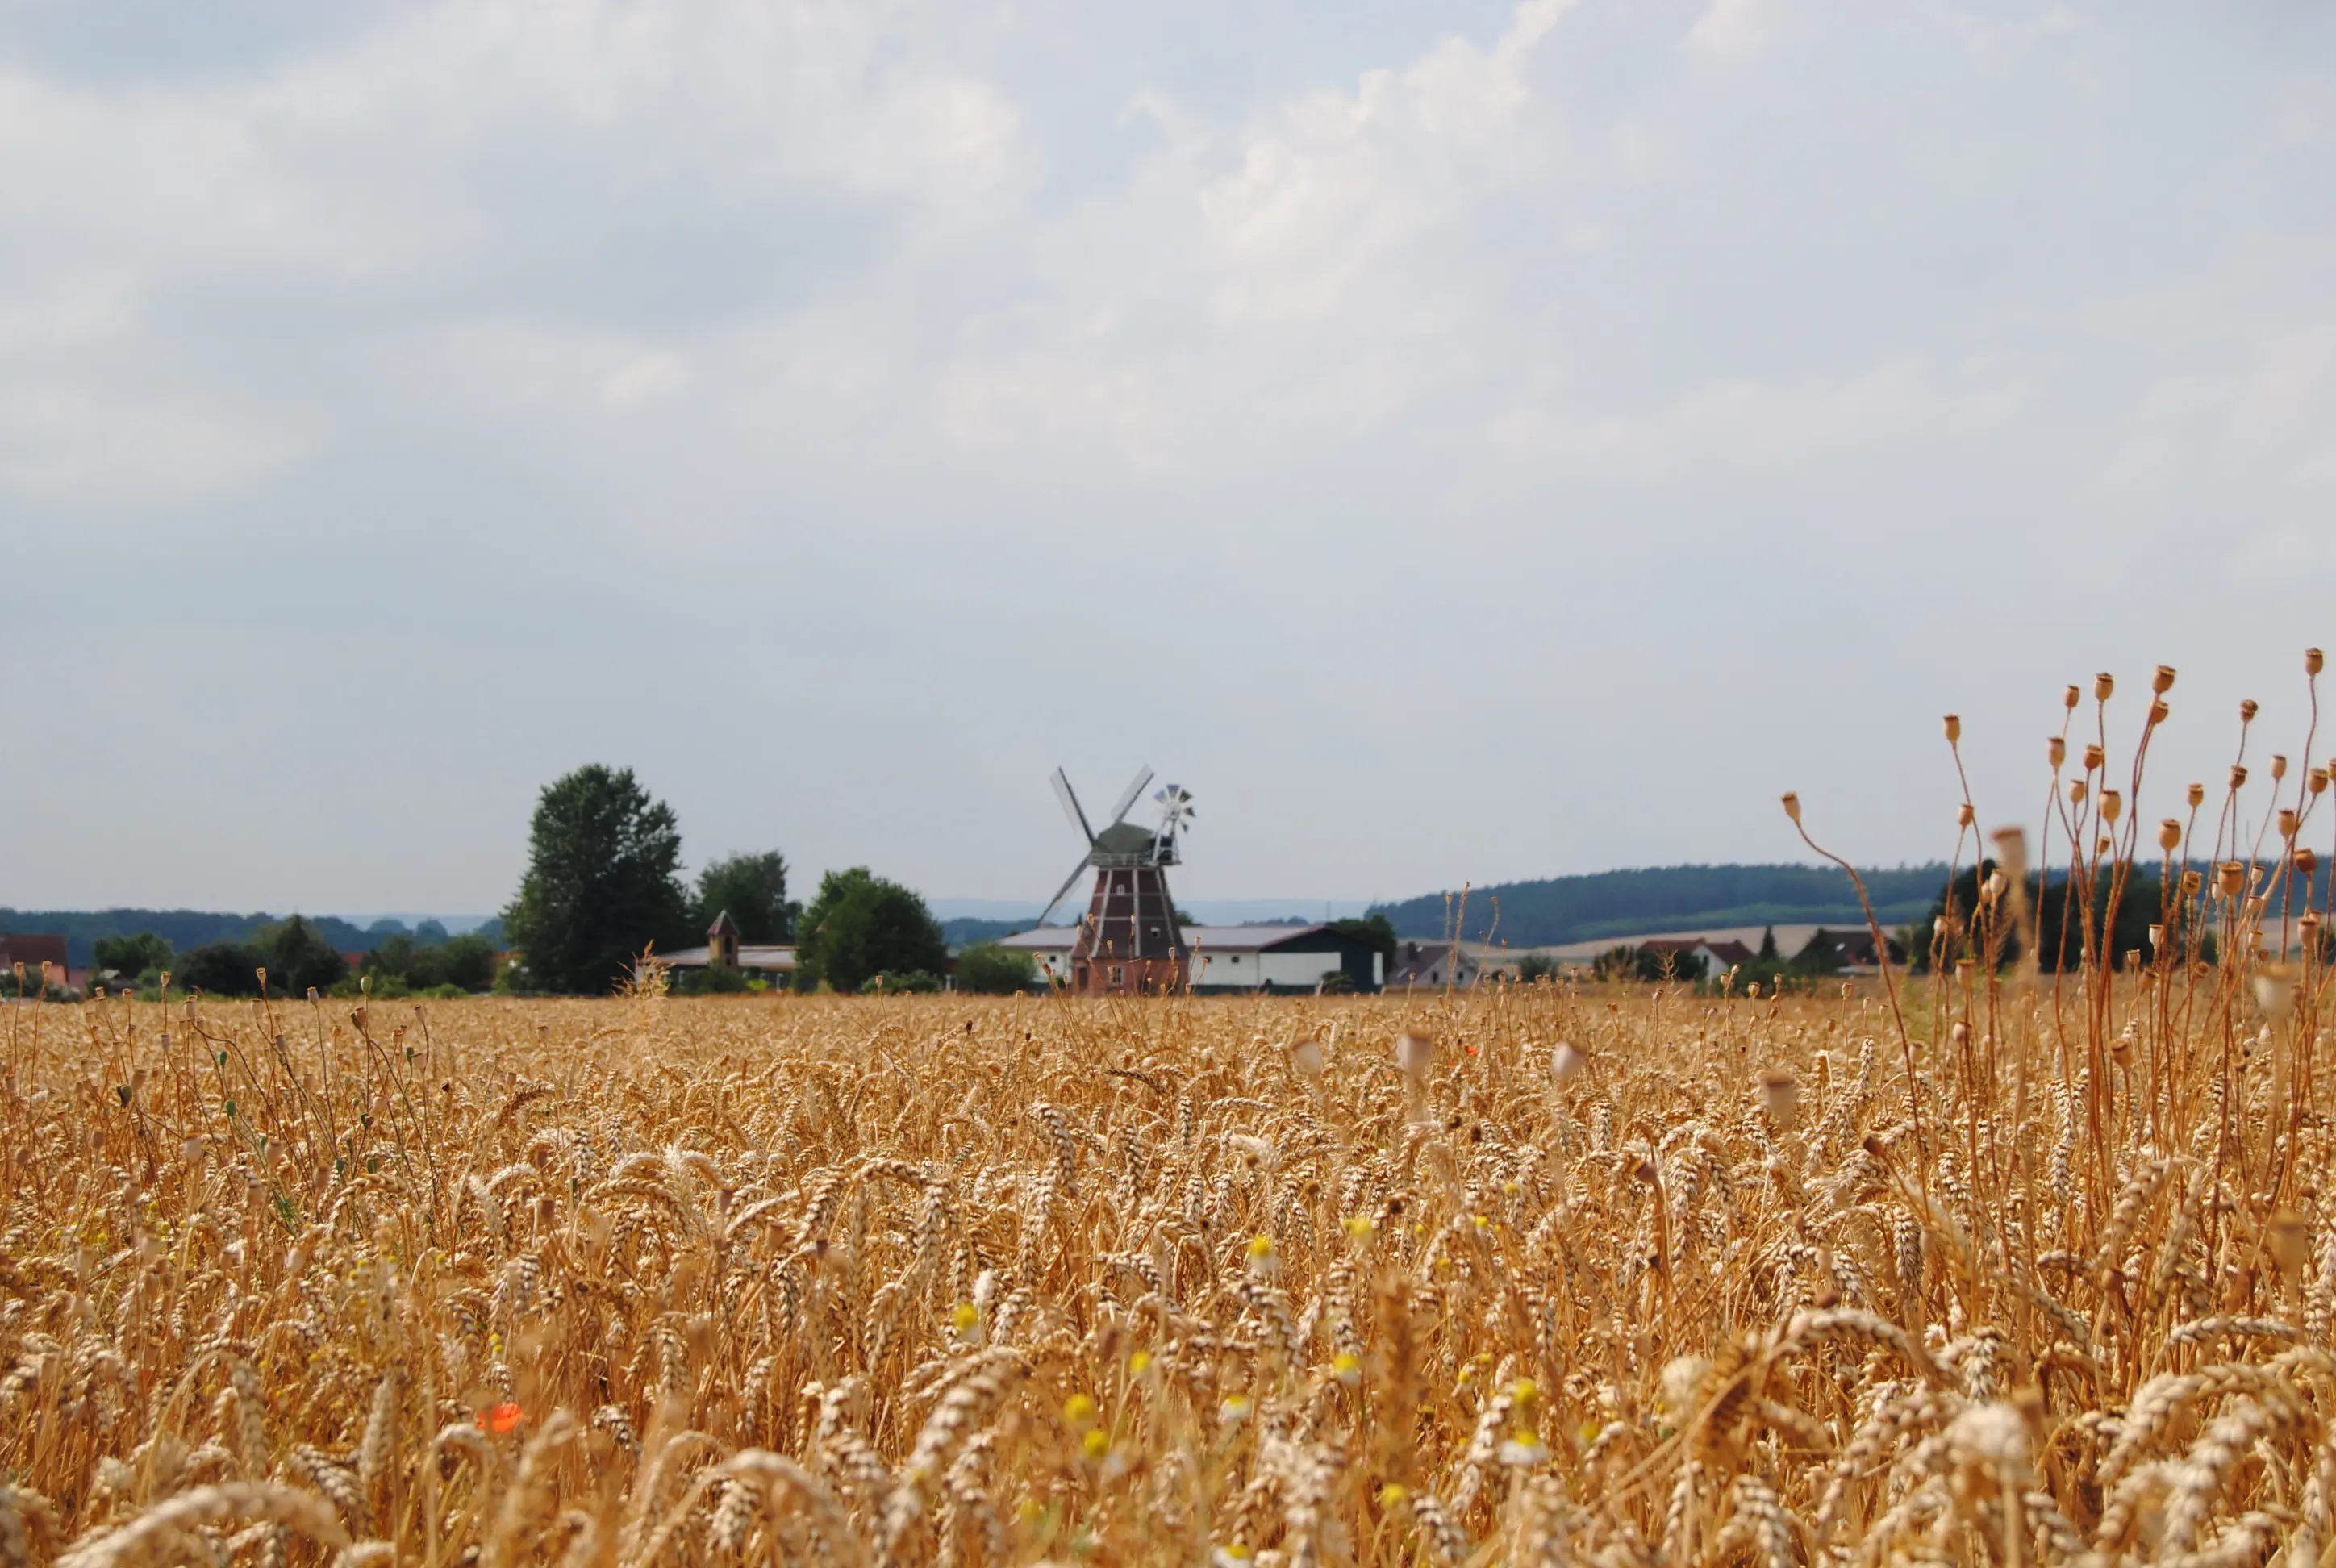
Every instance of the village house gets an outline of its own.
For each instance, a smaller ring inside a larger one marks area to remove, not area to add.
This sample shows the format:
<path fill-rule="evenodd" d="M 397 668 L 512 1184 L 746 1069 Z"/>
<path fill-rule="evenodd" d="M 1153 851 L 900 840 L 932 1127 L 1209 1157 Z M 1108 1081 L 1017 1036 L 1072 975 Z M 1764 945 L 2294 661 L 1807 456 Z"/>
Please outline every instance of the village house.
<path fill-rule="evenodd" d="M 1387 989 L 1407 989 L 1416 987 L 1464 986 L 1474 982 L 1483 966 L 1459 944 L 1407 940 L 1398 944 L 1394 969 L 1387 979 Z"/>
<path fill-rule="evenodd" d="M 688 969 L 719 967 L 735 969 L 753 976 L 777 979 L 792 976 L 797 967 L 797 949 L 792 944 L 746 944 L 740 940 L 740 928 L 725 909 L 708 926 L 706 945 L 659 955 L 660 961 L 670 969 Z"/>
<path fill-rule="evenodd" d="M 44 963 L 50 967 L 49 982 L 61 986 L 73 987 L 87 983 L 86 970 L 77 975 L 69 967 L 67 938 L 60 934 L 13 933 L 0 932 L 0 973 L 9 973 L 21 965 L 28 982 L 38 981 Z"/>
<path fill-rule="evenodd" d="M 1658 955 L 1673 954 L 1676 972 L 1691 979 L 1717 979 L 1737 966 L 1753 961 L 1757 954 L 1741 940 L 1695 937 L 1678 939 L 1653 939 L 1640 944 L 1641 950 Z"/>

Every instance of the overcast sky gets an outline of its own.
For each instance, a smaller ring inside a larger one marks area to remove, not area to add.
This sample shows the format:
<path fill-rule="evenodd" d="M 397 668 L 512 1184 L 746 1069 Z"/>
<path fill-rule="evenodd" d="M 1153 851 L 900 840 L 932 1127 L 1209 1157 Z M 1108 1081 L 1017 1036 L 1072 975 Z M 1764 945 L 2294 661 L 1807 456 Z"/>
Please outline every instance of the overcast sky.
<path fill-rule="evenodd" d="M 2302 744 L 2302 648 L 2336 637 L 2336 13 L 2307 0 L 2036 5 L 1747 0 L 725 5 L 17 0 L 0 8 L 0 658 L 12 704 L 0 754 L 0 905 L 487 911 L 513 890 L 536 790 L 579 763 L 628 765 L 680 813 L 689 857 L 777 846 L 799 873 L 863 862 L 938 896 L 1042 899 L 1076 852 L 1045 783 L 1059 761 L 1095 803 L 1147 761 L 1196 794 L 1185 896 L 1361 898 L 1636 863 L 1799 858 L 1776 796 L 1797 787 L 1821 835 L 1869 862 L 1944 856 L 1957 794 L 1939 716 L 1961 711 L 1983 813 L 2033 816 L 2063 683 L 2117 669 L 2128 721 L 2158 660 L 2182 667 L 2154 802 L 2227 760 L 2242 696 L 2264 702 L 2263 752 Z"/>

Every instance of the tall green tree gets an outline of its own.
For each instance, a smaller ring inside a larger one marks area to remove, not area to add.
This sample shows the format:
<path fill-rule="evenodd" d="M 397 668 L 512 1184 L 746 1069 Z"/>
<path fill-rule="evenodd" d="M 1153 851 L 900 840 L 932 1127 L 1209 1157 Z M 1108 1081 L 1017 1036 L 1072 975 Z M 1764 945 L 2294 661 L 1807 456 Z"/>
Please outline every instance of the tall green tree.
<path fill-rule="evenodd" d="M 134 934 L 98 938 L 93 946 L 94 966 L 101 974 L 112 969 L 124 981 L 133 981 L 148 972 L 169 969 L 175 959 L 172 944 L 165 938 L 148 930 Z"/>
<path fill-rule="evenodd" d="M 680 834 L 675 812 L 641 787 L 630 769 L 612 770 L 596 763 L 566 774 L 544 788 L 531 823 L 530 863 L 517 895 L 502 916 L 508 940 L 523 953 L 528 980 L 535 989 L 569 993 L 605 993 L 628 974 L 633 959 L 650 942 L 668 948 L 684 944 L 690 934 L 690 901 L 678 875 Z"/>
<path fill-rule="evenodd" d="M 258 948 L 243 942 L 215 942 L 199 946 L 180 958 L 173 983 L 182 989 L 228 997 L 246 997 L 258 995 L 257 970 L 268 961 Z"/>
<path fill-rule="evenodd" d="M 905 887 L 875 876 L 867 867 L 826 873 L 816 896 L 800 920 L 798 985 L 808 989 L 823 981 L 837 991 L 857 991 L 874 975 L 920 971 L 938 976 L 946 967 L 947 950 L 942 930 L 920 896 Z"/>
<path fill-rule="evenodd" d="M 754 854 L 735 854 L 717 859 L 701 870 L 696 882 L 695 919 L 702 930 L 726 909 L 739 928 L 741 942 L 752 944 L 782 943 L 791 940 L 799 906 L 787 900 L 786 862 L 778 851 Z"/>
<path fill-rule="evenodd" d="M 2087 898 L 2072 891 L 2068 872 L 2048 875 L 2039 892 L 2031 876 L 2025 891 L 2033 905 L 2028 917 L 2037 938 L 2037 965 L 2047 973 L 2083 968 L 2088 930 L 2096 950 L 2105 948 L 2113 967 L 2123 969 L 2136 950 L 2148 962 L 2156 957 L 2149 930 L 2165 917 L 2166 892 L 2159 873 L 2142 866 L 2132 872 L 2117 902 L 2114 930 L 2108 929 L 2111 878 L 2106 868 L 2093 883 L 2088 921 Z M 1930 913 L 1909 932 L 1914 940 L 1907 954 L 1918 970 L 1928 971 L 1934 957 L 1950 966 L 1959 959 L 1983 959 L 1973 927 L 1983 881 L 1997 869 L 1990 859 L 1962 872 L 1932 904 Z M 2007 921 L 2000 930 L 2000 959 L 2006 965 L 2017 960 L 2024 951 L 2026 930 L 2014 930 Z M 2201 910 L 2184 910 L 2177 900 L 2177 930 L 2201 926 Z M 1956 910 L 1950 940 L 1941 940 L 1940 922 L 1945 920 L 1950 897 Z"/>
<path fill-rule="evenodd" d="M 307 918 L 296 914 L 282 923 L 264 929 L 255 944 L 266 962 L 269 992 L 297 997 L 311 989 L 323 993 L 349 975 L 349 966 L 342 954 Z"/>

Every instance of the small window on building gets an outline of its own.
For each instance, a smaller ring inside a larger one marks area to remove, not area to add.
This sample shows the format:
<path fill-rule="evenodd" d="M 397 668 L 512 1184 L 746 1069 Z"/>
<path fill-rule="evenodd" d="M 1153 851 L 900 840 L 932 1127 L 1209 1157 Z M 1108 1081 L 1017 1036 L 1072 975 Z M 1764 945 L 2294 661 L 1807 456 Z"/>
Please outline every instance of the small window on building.
<path fill-rule="evenodd" d="M 1124 983 L 1124 969 L 1122 966 L 1113 965 L 1109 969 L 1110 983 L 1114 986 L 1118 986 Z"/>

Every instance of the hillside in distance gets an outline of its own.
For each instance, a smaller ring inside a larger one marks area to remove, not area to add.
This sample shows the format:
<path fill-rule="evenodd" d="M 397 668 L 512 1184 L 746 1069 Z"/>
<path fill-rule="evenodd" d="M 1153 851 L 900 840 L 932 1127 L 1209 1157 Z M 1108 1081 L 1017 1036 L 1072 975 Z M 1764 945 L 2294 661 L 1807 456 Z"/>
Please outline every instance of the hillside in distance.
<path fill-rule="evenodd" d="M 289 917 L 271 914 L 120 907 L 96 911 L 24 911 L 0 907 L 0 932 L 61 934 L 66 938 L 69 964 L 78 968 L 91 964 L 96 940 L 151 931 L 166 939 L 180 954 L 210 943 L 251 941 L 264 928 Z M 375 950 L 388 936 L 402 934 L 419 938 L 424 943 L 445 940 L 446 927 L 427 918 L 413 928 L 395 919 L 376 919 L 364 928 L 344 918 L 328 915 L 306 916 L 328 944 L 346 953 Z M 501 942 L 501 922 L 497 917 L 478 927 L 492 942 Z"/>
<path fill-rule="evenodd" d="M 1864 924 L 1864 917 L 1850 877 L 1835 866 L 1778 863 L 1698 865 L 1632 869 L 1496 884 L 1467 890 L 1439 892 L 1374 906 L 1370 913 L 1387 916 L 1403 938 L 1440 940 L 1455 932 L 1467 940 L 1495 940 L 1514 948 L 1540 947 L 1659 931 L 1778 923 Z M 1884 928 L 1921 919 L 1943 889 L 1950 871 L 1943 862 L 1860 872 Z"/>

